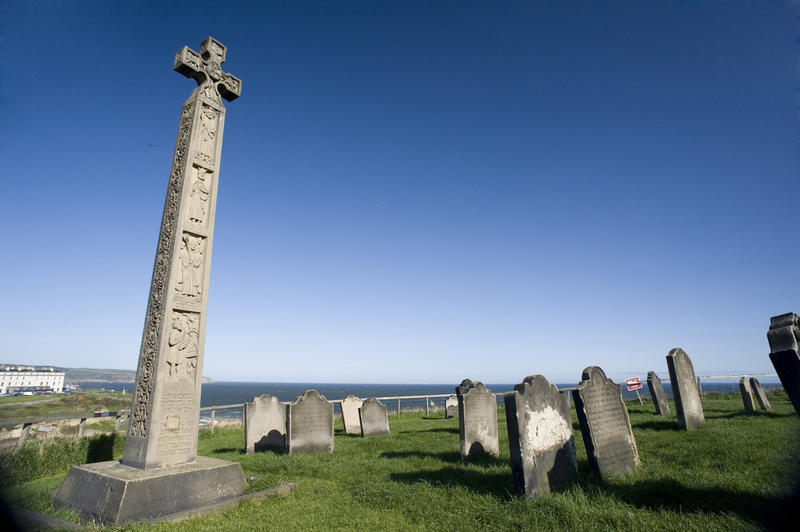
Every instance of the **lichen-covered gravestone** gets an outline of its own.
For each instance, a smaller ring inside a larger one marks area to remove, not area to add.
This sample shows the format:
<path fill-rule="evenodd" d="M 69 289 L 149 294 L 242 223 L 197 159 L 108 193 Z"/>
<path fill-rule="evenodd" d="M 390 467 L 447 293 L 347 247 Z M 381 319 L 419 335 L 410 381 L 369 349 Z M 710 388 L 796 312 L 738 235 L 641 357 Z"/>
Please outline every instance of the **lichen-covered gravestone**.
<path fill-rule="evenodd" d="M 497 400 L 495 395 L 480 382 L 476 382 L 464 393 L 458 395 L 460 450 L 461 457 L 464 459 L 485 454 L 497 457 L 499 456 L 499 445 L 497 415 Z"/>
<path fill-rule="evenodd" d="M 649 371 L 647 377 L 647 383 L 650 394 L 654 404 L 656 415 L 669 415 L 670 413 L 669 404 L 668 404 L 661 380 L 655 372 Z"/>
<path fill-rule="evenodd" d="M 361 429 L 358 410 L 362 405 L 364 400 L 349 394 L 340 404 L 345 432 L 348 434 L 360 434 Z"/>
<path fill-rule="evenodd" d="M 765 411 L 772 411 L 771 404 L 767 397 L 764 389 L 760 382 L 755 377 L 751 377 L 750 380 L 751 387 L 755 395 L 761 409 Z"/>
<path fill-rule="evenodd" d="M 692 363 L 688 355 L 680 348 L 673 348 L 666 357 L 667 364 L 670 376 L 670 382 L 674 399 L 680 428 L 687 430 L 693 430 L 699 428 L 705 421 L 701 400 Z"/>
<path fill-rule="evenodd" d="M 513 484 L 516 494 L 536 498 L 552 491 L 564 489 L 578 477 L 577 462 L 568 396 L 560 392 L 541 375 L 527 376 L 522 383 L 516 385 L 513 392 L 505 395 L 504 399 L 506 414 Z"/>
<path fill-rule="evenodd" d="M 287 446 L 289 454 L 324 452 L 332 453 L 334 448 L 333 427 L 334 416 L 333 411 L 333 404 L 328 401 L 315 390 L 309 390 L 288 405 L 287 428 Z"/>
<path fill-rule="evenodd" d="M 452 395 L 447 397 L 445 403 L 445 417 L 449 418 L 458 417 L 458 399 L 456 395 Z"/>
<path fill-rule="evenodd" d="M 752 390 L 749 382 L 746 377 L 741 377 L 739 383 L 740 392 L 742 397 L 745 411 L 749 413 L 755 413 L 755 407 Z"/>
<path fill-rule="evenodd" d="M 286 448 L 286 406 L 280 403 L 277 397 L 262 393 L 261 397 L 257 397 L 250 403 L 245 403 L 244 410 L 245 449 L 248 454 L 267 451 L 284 452 Z"/>
<path fill-rule="evenodd" d="M 184 511 L 240 495 L 246 486 L 239 463 L 197 456 L 197 439 L 210 268 L 225 111 L 222 98 L 231 101 L 240 95 L 241 80 L 222 71 L 221 64 L 226 60 L 226 47 L 210 37 L 202 42 L 200 54 L 184 46 L 175 57 L 174 70 L 197 81 L 198 85 L 183 104 L 158 240 L 140 352 L 130 421 L 122 460 L 89 464 L 73 467 L 55 494 L 54 505 L 75 507 L 85 517 L 104 522 L 114 522 L 153 517 Z"/>
<path fill-rule="evenodd" d="M 360 421 L 361 432 L 363 437 L 389 435 L 390 431 L 386 406 L 373 397 L 366 400 L 358 410 Z"/>
<path fill-rule="evenodd" d="M 628 413 L 622 397 L 621 386 L 608 379 L 602 369 L 596 366 L 591 366 L 583 370 L 582 379 L 573 395 L 590 466 L 604 477 L 617 474 L 625 474 L 639 467 L 640 460 Z"/>
<path fill-rule="evenodd" d="M 771 351 L 769 356 L 775 368 L 783 387 L 790 399 L 798 416 L 800 416 L 800 317 L 792 312 L 771 318 L 770 326 L 767 336 Z"/>

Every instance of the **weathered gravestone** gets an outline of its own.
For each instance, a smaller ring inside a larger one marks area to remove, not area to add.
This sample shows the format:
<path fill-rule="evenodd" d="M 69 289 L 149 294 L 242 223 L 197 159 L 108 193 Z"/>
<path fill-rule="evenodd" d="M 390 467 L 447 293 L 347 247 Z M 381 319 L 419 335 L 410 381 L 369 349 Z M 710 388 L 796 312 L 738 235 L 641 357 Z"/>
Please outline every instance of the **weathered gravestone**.
<path fill-rule="evenodd" d="M 800 317 L 793 313 L 788 313 L 772 317 L 767 336 L 771 351 L 769 356 L 775 368 L 783 387 L 790 399 L 798 416 L 800 416 Z"/>
<path fill-rule="evenodd" d="M 358 410 L 360 421 L 361 432 L 363 437 L 389 435 L 388 413 L 385 405 L 373 397 L 366 400 Z"/>
<path fill-rule="evenodd" d="M 602 369 L 596 366 L 591 366 L 583 370 L 582 379 L 573 395 L 590 466 L 601 473 L 602 478 L 615 474 L 625 474 L 639 467 L 640 461 L 634 436 L 620 386 L 608 379 Z"/>
<path fill-rule="evenodd" d="M 332 453 L 334 445 L 333 430 L 333 404 L 328 401 L 315 390 L 308 390 L 294 402 L 288 405 L 287 440 L 287 446 L 289 454 L 323 452 Z"/>
<path fill-rule="evenodd" d="M 240 95 L 242 81 L 220 69 L 226 57 L 226 47 L 210 37 L 202 42 L 200 54 L 184 46 L 175 57 L 174 70 L 199 82 L 198 86 L 183 105 L 168 185 L 145 320 L 130 421 L 122 460 L 81 465 L 73 467 L 55 494 L 54 505 L 75 507 L 85 517 L 105 522 L 118 522 L 175 513 L 240 495 L 246 487 L 240 464 L 196 455 L 209 276 L 225 109 L 221 98 L 231 101 Z"/>
<path fill-rule="evenodd" d="M 344 427 L 347 434 L 359 434 L 361 430 L 359 415 L 359 409 L 362 405 L 364 400 L 350 394 L 340 403 Z"/>
<path fill-rule="evenodd" d="M 692 363 L 687 354 L 680 348 L 673 348 L 666 357 L 667 364 L 670 376 L 670 382 L 674 399 L 680 428 L 687 430 L 693 430 L 700 427 L 705 420 L 700 396 L 697 385 Z"/>
<path fill-rule="evenodd" d="M 461 457 L 466 458 L 486 454 L 497 457 L 499 456 L 499 447 L 496 396 L 480 382 L 474 382 L 465 392 L 458 395 L 460 450 Z"/>
<path fill-rule="evenodd" d="M 245 403 L 244 408 L 245 449 L 248 454 L 267 451 L 284 452 L 286 448 L 286 406 L 280 403 L 277 397 L 266 394 L 254 398 L 253 403 Z"/>
<path fill-rule="evenodd" d="M 744 408 L 746 412 L 751 413 L 755 412 L 755 407 L 752 390 L 749 382 L 745 377 L 741 377 L 739 383 L 740 392 L 743 400 Z"/>
<path fill-rule="evenodd" d="M 516 385 L 513 392 L 506 394 L 504 398 L 506 413 L 513 484 L 516 494 L 536 498 L 549 492 L 564 489 L 577 478 L 578 472 L 568 395 L 560 392 L 541 375 L 527 376 L 522 383 Z"/>
<path fill-rule="evenodd" d="M 755 395 L 761 409 L 765 411 L 772 411 L 771 404 L 767 397 L 764 389 L 760 383 L 755 377 L 751 377 L 750 380 L 751 387 Z"/>
<path fill-rule="evenodd" d="M 651 397 L 654 403 L 656 415 L 669 415 L 670 413 L 669 405 L 660 379 L 655 372 L 651 371 L 647 373 L 647 383 Z"/>
<path fill-rule="evenodd" d="M 449 418 L 458 417 L 458 400 L 456 395 L 452 395 L 447 397 L 445 403 L 445 417 Z"/>

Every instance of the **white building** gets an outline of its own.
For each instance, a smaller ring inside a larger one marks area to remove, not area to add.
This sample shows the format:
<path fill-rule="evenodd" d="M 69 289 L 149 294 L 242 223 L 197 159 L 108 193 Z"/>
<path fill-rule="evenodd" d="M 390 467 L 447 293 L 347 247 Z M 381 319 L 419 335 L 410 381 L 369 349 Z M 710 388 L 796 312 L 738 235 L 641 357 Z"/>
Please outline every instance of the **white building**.
<path fill-rule="evenodd" d="M 11 394 L 24 389 L 35 389 L 39 391 L 44 391 L 47 389 L 59 393 L 63 391 L 65 374 L 64 372 L 57 372 L 51 367 L 17 366 L 4 365 L 0 367 L 0 395 Z"/>

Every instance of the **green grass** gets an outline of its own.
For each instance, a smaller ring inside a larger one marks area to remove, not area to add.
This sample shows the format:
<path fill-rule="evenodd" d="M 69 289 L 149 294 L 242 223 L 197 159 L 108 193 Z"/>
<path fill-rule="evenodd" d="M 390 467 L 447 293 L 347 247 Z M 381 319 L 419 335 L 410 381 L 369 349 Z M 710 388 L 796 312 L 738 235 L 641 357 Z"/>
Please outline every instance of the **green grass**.
<path fill-rule="evenodd" d="M 652 404 L 627 403 L 642 462 L 641 469 L 627 476 L 604 481 L 588 469 L 585 450 L 573 411 L 573 419 L 581 479 L 568 490 L 533 500 L 513 496 L 503 409 L 499 410 L 501 457 L 461 463 L 458 453 L 458 420 L 420 413 L 390 416 L 391 436 L 366 439 L 344 434 L 340 418 L 337 422 L 334 454 L 288 456 L 269 453 L 244 455 L 242 428 L 229 427 L 199 434 L 199 454 L 240 462 L 246 475 L 258 477 L 250 482 L 250 491 L 263 490 L 288 480 L 299 484 L 299 492 L 288 498 L 246 502 L 220 514 L 173 524 L 133 523 L 120 528 L 135 530 L 324 530 L 337 529 L 382 530 L 554 530 L 708 530 L 750 530 L 765 527 L 784 510 L 800 469 L 800 451 L 796 443 L 800 434 L 800 422 L 783 392 L 770 392 L 774 412 L 745 415 L 739 395 L 710 395 L 703 399 L 707 422 L 699 431 L 679 432 L 674 416 L 663 418 L 652 414 Z M 6 494 L 14 504 L 74 521 L 75 513 L 51 508 L 52 493 L 65 474 L 61 473 L 14 486 Z M 122 447 L 115 442 L 113 455 L 118 458 Z"/>

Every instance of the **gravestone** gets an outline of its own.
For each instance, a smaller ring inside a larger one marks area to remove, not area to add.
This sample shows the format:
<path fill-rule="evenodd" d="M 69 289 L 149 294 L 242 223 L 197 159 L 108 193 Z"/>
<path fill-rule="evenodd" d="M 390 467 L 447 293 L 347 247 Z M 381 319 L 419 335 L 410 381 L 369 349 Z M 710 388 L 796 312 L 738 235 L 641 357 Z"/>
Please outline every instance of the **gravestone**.
<path fill-rule="evenodd" d="M 656 415 L 669 415 L 670 413 L 669 405 L 660 379 L 654 371 L 649 371 L 647 377 L 647 383 L 655 408 Z"/>
<path fill-rule="evenodd" d="M 742 396 L 745 411 L 749 413 L 755 413 L 755 407 L 752 390 L 749 382 L 745 377 L 741 377 L 739 383 L 740 392 Z"/>
<path fill-rule="evenodd" d="M 73 467 L 55 494 L 54 505 L 75 507 L 84 517 L 104 522 L 118 522 L 175 513 L 240 495 L 246 486 L 239 463 L 196 456 L 209 276 L 225 111 L 222 98 L 231 101 L 240 95 L 241 80 L 222 71 L 221 64 L 226 60 L 226 47 L 211 37 L 202 42 L 200 54 L 184 46 L 175 57 L 174 70 L 197 81 L 198 86 L 183 104 L 158 241 L 139 358 L 129 426 L 122 460 L 89 464 Z"/>
<path fill-rule="evenodd" d="M 358 410 L 360 421 L 361 432 L 363 437 L 389 435 L 388 413 L 385 405 L 373 397 L 366 400 Z"/>
<path fill-rule="evenodd" d="M 458 404 L 460 447 L 460 452 L 462 459 L 487 454 L 495 457 L 499 457 L 499 447 L 496 396 L 480 382 L 475 382 L 462 394 L 458 394 Z"/>
<path fill-rule="evenodd" d="M 456 385 L 455 391 L 457 396 L 462 395 L 466 393 L 476 385 L 469 379 L 464 379 L 457 387 Z"/>
<path fill-rule="evenodd" d="M 287 446 L 289 454 L 323 452 L 332 453 L 334 445 L 333 432 L 333 404 L 329 402 L 315 390 L 308 390 L 294 402 L 288 405 L 287 440 Z"/>
<path fill-rule="evenodd" d="M 755 395 L 761 409 L 765 411 L 772 411 L 771 404 L 767 397 L 764 389 L 760 383 L 755 377 L 751 377 L 750 380 L 751 387 Z"/>
<path fill-rule="evenodd" d="M 591 366 L 583 370 L 582 379 L 573 395 L 590 466 L 604 477 L 615 474 L 625 474 L 638 468 L 640 464 L 638 451 L 620 386 L 608 379 L 602 369 L 596 366 Z"/>
<path fill-rule="evenodd" d="M 704 397 L 704 391 L 702 386 L 701 379 L 698 377 L 696 380 L 696 384 L 698 393 L 701 399 Z"/>
<path fill-rule="evenodd" d="M 358 410 L 362 405 L 364 401 L 356 396 L 349 395 L 340 403 L 344 427 L 347 434 L 360 434 L 361 429 Z"/>
<path fill-rule="evenodd" d="M 568 394 L 560 392 L 541 375 L 533 375 L 526 378 L 504 397 L 505 404 L 513 484 L 516 494 L 536 498 L 550 492 L 564 489 L 577 478 L 578 473 Z"/>
<path fill-rule="evenodd" d="M 283 453 L 286 449 L 286 406 L 281 404 L 277 397 L 266 394 L 254 398 L 253 403 L 245 403 L 244 408 L 245 453 L 263 452 L 269 450 Z"/>
<path fill-rule="evenodd" d="M 458 400 L 456 395 L 452 395 L 447 397 L 445 403 L 445 417 L 449 418 L 458 417 Z"/>
<path fill-rule="evenodd" d="M 667 364 L 670 376 L 670 381 L 680 429 L 693 430 L 699 428 L 705 421 L 701 399 L 697 385 L 692 363 L 687 354 L 680 348 L 673 348 L 666 357 Z"/>
<path fill-rule="evenodd" d="M 767 336 L 771 351 L 769 356 L 775 368 L 783 387 L 790 399 L 798 416 L 800 416 L 800 317 L 793 313 L 788 313 L 772 317 Z"/>

